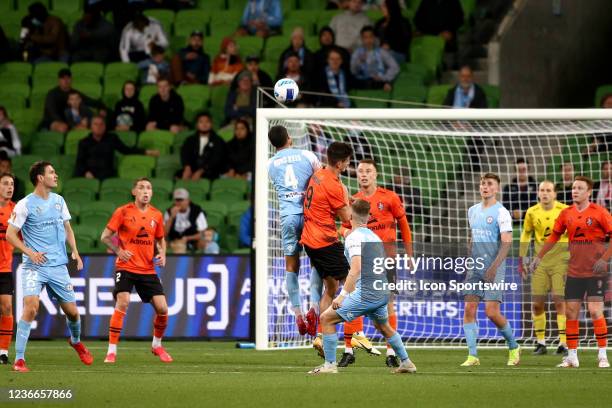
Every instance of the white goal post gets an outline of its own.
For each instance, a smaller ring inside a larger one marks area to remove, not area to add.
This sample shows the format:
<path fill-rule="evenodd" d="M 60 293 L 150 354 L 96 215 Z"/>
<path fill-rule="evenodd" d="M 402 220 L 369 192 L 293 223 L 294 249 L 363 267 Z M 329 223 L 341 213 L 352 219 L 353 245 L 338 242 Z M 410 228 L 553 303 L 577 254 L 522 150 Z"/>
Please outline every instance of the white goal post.
<path fill-rule="evenodd" d="M 258 350 L 306 346 L 310 340 L 295 334 L 292 320 L 287 318 L 288 310 L 274 307 L 277 303 L 270 301 L 270 296 L 286 297 L 270 272 L 276 261 L 282 262 L 274 218 L 278 216 L 273 207 L 273 190 L 268 178 L 267 163 L 273 152 L 267 138 L 269 127 L 278 124 L 286 124 L 293 139 L 296 129 L 305 129 L 310 124 L 329 126 L 335 139 L 343 138 L 343 132 L 364 129 L 374 135 L 369 142 L 377 149 L 388 148 L 385 141 L 390 134 L 406 143 L 430 144 L 429 161 L 438 161 L 436 149 L 446 140 L 456 137 L 467 138 L 477 136 L 491 139 L 491 148 L 496 152 L 482 161 L 482 172 L 487 171 L 490 164 L 494 171 L 508 172 L 508 164 L 504 158 L 505 152 L 514 152 L 513 158 L 524 154 L 531 158 L 541 175 L 558 165 L 566 153 L 563 146 L 578 135 L 584 139 L 612 132 L 612 110 L 597 109 L 278 109 L 257 109 L 256 136 L 255 219 L 254 243 L 256 255 L 255 266 L 255 342 Z M 416 231 L 417 236 L 438 235 L 450 240 L 463 236 L 465 228 L 465 213 L 454 214 L 447 211 L 428 215 L 440 221 L 451 220 L 443 227 L 444 222 L 435 222 L 436 230 L 427 225 Z M 466 177 L 465 163 L 451 163 L 450 172 L 458 172 L 454 182 L 443 187 L 452 195 L 460 181 Z M 424 207 L 434 200 L 426 195 L 435 188 L 427 185 L 428 179 L 424 176 L 418 180 L 424 195 Z M 395 144 L 388 154 L 401 156 L 397 162 L 400 169 L 403 158 L 413 153 L 396 149 L 404 144 Z M 455 332 L 454 336 L 435 338 L 444 341 L 460 341 Z M 310 148 L 312 141 L 305 138 L 297 147 Z M 382 181 L 394 183 L 392 168 Z M 452 155 L 440 155 L 439 162 L 455 160 Z M 557 162 L 553 161 L 548 152 L 554 152 Z M 461 195 L 457 194 L 443 198 L 450 200 Z M 503 168 L 494 161 L 504 162 Z M 394 157 L 389 157 L 389 162 L 396 162 Z M 523 145 L 521 139 L 530 140 Z M 437 195 L 435 200 L 443 200 Z M 503 146 L 498 145 L 504 139 Z M 303 299 L 308 299 L 304 292 Z"/>

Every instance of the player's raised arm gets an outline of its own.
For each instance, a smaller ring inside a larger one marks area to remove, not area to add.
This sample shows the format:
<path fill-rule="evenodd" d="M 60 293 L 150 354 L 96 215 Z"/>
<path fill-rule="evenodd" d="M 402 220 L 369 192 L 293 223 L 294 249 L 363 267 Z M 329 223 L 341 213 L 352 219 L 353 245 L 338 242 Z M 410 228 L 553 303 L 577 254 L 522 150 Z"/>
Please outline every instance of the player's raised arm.
<path fill-rule="evenodd" d="M 566 218 L 565 216 L 566 212 L 564 209 L 561 213 L 555 222 L 555 225 L 551 234 L 543 245 L 541 249 L 537 255 L 531 263 L 530 270 L 531 272 L 536 271 L 535 270 L 543 258 L 554 246 L 560 239 L 563 234 L 567 228 Z"/>

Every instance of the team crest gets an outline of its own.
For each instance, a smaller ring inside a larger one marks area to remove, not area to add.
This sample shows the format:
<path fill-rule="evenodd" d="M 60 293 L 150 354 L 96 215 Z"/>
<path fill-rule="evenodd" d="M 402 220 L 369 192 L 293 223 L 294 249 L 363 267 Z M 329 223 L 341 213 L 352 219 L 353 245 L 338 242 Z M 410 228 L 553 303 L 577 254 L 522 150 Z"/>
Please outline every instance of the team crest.
<path fill-rule="evenodd" d="M 492 216 L 488 216 L 486 219 L 487 224 L 492 224 L 493 222 L 493 218 Z"/>
<path fill-rule="evenodd" d="M 42 213 L 42 208 L 38 206 L 37 206 L 35 210 L 36 214 L 39 215 Z"/>
<path fill-rule="evenodd" d="M 67 285 L 66 283 L 65 289 L 68 291 L 72 291 L 73 289 L 73 285 L 69 283 Z"/>
<path fill-rule="evenodd" d="M 55 205 L 55 209 L 59 212 L 61 211 L 61 205 L 60 203 L 56 203 Z"/>
<path fill-rule="evenodd" d="M 592 226 L 593 222 L 593 219 L 590 217 L 588 217 L 586 221 L 586 223 L 588 226 Z"/>
<path fill-rule="evenodd" d="M 384 207 L 384 206 L 383 202 L 378 202 L 377 207 L 380 210 L 378 211 L 383 211 Z"/>

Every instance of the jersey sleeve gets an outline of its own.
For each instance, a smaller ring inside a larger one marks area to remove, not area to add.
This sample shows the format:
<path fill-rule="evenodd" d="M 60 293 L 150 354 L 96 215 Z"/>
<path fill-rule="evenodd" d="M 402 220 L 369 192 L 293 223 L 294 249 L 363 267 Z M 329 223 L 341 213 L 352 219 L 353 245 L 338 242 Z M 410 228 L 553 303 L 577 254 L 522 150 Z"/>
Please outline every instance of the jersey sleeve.
<path fill-rule="evenodd" d="M 564 209 L 559 215 L 556 220 L 554 226 L 553 230 L 555 234 L 561 235 L 565 232 L 567 228 L 566 221 L 566 217 L 567 211 Z"/>
<path fill-rule="evenodd" d="M 158 212 L 156 226 L 155 233 L 155 237 L 156 239 L 160 239 L 164 237 L 165 233 L 163 221 L 163 217 L 161 213 L 162 212 Z"/>
<path fill-rule="evenodd" d="M 609 236 L 612 235 L 612 217 L 609 211 L 603 207 L 602 206 L 600 213 L 600 223 L 602 227 L 604 230 L 605 234 Z"/>
<path fill-rule="evenodd" d="M 303 150 L 303 154 L 306 158 L 312 167 L 313 173 L 320 169 L 322 167 L 320 162 L 316 155 L 310 151 Z"/>
<path fill-rule="evenodd" d="M 340 182 L 335 183 L 330 183 L 324 186 L 326 195 L 332 209 L 335 211 L 346 206 L 347 204 L 346 199 L 349 197 L 345 197 L 345 192 L 343 186 Z"/>
<path fill-rule="evenodd" d="M 68 208 L 67 204 L 63 198 L 61 198 L 62 202 L 62 211 L 61 218 L 62 216 L 62 221 L 66 222 L 71 220 L 71 215 Z"/>
<path fill-rule="evenodd" d="M 500 233 L 508 232 L 512 232 L 512 218 L 509 211 L 505 208 L 500 208 L 498 215 L 497 221 L 498 223 Z"/>
<path fill-rule="evenodd" d="M 28 210 L 26 204 L 25 199 L 19 201 L 14 208 L 9 220 L 9 224 L 18 229 L 21 229 L 27 218 L 28 214 Z"/>
<path fill-rule="evenodd" d="M 359 234 L 357 233 L 351 233 L 347 238 L 345 242 L 345 245 L 348 252 L 349 258 L 353 258 L 355 256 L 361 256 L 361 241 L 359 238 Z"/>
<path fill-rule="evenodd" d="M 118 232 L 120 226 L 122 222 L 122 210 L 123 209 L 120 208 L 116 209 L 106 226 L 108 229 L 114 232 Z"/>
<path fill-rule="evenodd" d="M 397 194 L 393 193 L 392 195 L 391 206 L 391 211 L 394 218 L 397 219 L 404 217 L 406 214 L 405 209 L 401 200 Z"/>

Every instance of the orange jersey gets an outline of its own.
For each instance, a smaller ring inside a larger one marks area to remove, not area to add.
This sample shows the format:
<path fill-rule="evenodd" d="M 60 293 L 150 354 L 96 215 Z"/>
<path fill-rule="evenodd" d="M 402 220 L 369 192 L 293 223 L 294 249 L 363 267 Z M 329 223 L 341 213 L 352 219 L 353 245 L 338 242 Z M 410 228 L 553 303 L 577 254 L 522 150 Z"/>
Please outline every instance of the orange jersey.
<path fill-rule="evenodd" d="M 570 259 L 569 263 L 568 276 L 580 278 L 594 277 L 593 267 L 596 261 L 599 260 L 606 250 L 606 237 L 612 235 L 612 217 L 606 209 L 594 203 L 590 203 L 588 207 L 582 211 L 578 211 L 575 205 L 565 208 L 560 214 L 555 223 L 554 229 L 554 233 L 560 235 L 567 231 L 569 242 Z"/>
<path fill-rule="evenodd" d="M 163 217 L 160 211 L 149 205 L 145 211 L 139 210 L 133 202 L 118 208 L 114 213 L 106 227 L 117 234 L 119 238 L 121 248 L 130 251 L 133 255 L 127 262 L 121 261 L 118 257 L 116 261 L 116 270 L 123 270 L 139 274 L 155 274 L 153 259 L 155 250 L 155 240 L 160 239 L 164 237 Z"/>
<path fill-rule="evenodd" d="M 384 242 L 395 242 L 397 239 L 396 220 L 406 216 L 404 207 L 398 195 L 394 192 L 378 186 L 374 193 L 368 197 L 361 190 L 352 196 L 353 198 L 368 201 L 370 204 L 370 215 L 367 226 L 370 229 Z"/>
<path fill-rule="evenodd" d="M 342 208 L 348 205 L 348 198 L 345 193 L 344 187 L 338 177 L 329 170 L 325 168 L 318 170 L 312 175 L 306 191 L 304 202 L 304 225 L 300 243 L 314 249 L 322 248 L 330 245 L 338 241 L 338 235 L 335 220 L 337 211 Z"/>
<path fill-rule="evenodd" d="M 8 272 L 9 274 L 12 270 L 13 254 L 14 247 L 10 245 L 6 239 L 6 232 L 8 225 L 8 220 L 16 204 L 10 200 L 7 205 L 3 207 L 0 207 L 0 273 Z"/>

